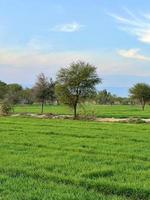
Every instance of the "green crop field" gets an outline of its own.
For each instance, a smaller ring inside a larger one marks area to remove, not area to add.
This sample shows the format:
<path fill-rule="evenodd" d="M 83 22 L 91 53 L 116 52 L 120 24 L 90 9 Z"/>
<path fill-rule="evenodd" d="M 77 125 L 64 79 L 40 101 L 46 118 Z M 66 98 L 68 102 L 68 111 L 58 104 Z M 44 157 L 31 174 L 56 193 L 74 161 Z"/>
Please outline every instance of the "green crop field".
<path fill-rule="evenodd" d="M 94 115 L 98 117 L 109 117 L 124 118 L 131 117 L 146 118 L 150 118 L 150 106 L 145 107 L 145 111 L 142 111 L 140 106 L 136 106 L 120 105 L 112 105 L 114 106 L 106 105 L 100 105 L 88 104 L 84 104 L 86 105 L 79 106 L 78 112 L 79 114 L 88 115 Z M 44 109 L 45 114 L 46 113 L 59 114 L 72 114 L 73 112 L 71 109 L 66 106 L 60 105 L 46 105 Z M 22 113 L 26 112 L 33 113 L 40 113 L 40 105 L 19 105 L 14 108 L 14 111 L 17 112 Z"/>
<path fill-rule="evenodd" d="M 0 192 L 1 200 L 99 200 L 126 200 L 130 199 L 139 200 L 150 200 L 150 124 L 134 124 L 112 123 L 104 123 L 81 121 L 40 119 L 8 117 L 0 117 L 0 155 L 1 159 L 0 166 Z"/>

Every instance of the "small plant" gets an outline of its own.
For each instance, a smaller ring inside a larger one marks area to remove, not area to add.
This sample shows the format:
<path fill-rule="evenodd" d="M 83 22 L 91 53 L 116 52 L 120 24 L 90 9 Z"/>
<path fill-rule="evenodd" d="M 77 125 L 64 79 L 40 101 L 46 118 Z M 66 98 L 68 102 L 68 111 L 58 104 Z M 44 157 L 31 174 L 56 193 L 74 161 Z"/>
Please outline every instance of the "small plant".
<path fill-rule="evenodd" d="M 11 114 L 10 113 L 12 109 L 12 105 L 7 101 L 3 101 L 0 105 L 0 114 L 5 115 Z"/>
<path fill-rule="evenodd" d="M 136 124 L 145 123 L 142 119 L 138 118 L 129 118 L 128 123 L 135 123 Z"/>

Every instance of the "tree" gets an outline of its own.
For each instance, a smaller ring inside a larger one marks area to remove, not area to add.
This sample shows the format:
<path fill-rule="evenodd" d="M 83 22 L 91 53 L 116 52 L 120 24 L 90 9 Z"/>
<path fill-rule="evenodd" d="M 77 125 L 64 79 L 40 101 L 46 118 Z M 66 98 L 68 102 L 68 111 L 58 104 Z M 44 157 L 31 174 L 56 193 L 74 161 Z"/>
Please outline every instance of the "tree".
<path fill-rule="evenodd" d="M 142 110 L 144 110 L 146 103 L 150 101 L 150 86 L 148 84 L 142 83 L 137 83 L 137 84 L 133 86 L 133 87 L 129 89 L 130 95 L 131 93 L 131 98 L 135 99 L 139 101 L 142 107 Z"/>
<path fill-rule="evenodd" d="M 41 103 L 41 113 L 43 113 L 43 109 L 44 105 L 49 98 L 53 96 L 54 91 L 52 89 L 53 82 L 51 78 L 49 82 L 48 78 L 42 73 L 37 77 L 37 82 L 36 82 L 34 87 L 33 89 L 35 94 L 35 98 Z"/>
<path fill-rule="evenodd" d="M 73 62 L 69 67 L 60 69 L 60 70 L 57 75 L 56 88 L 56 93 L 61 102 L 67 104 L 74 109 L 74 118 L 78 117 L 77 116 L 77 104 L 86 98 L 94 92 L 95 92 L 95 85 L 101 82 L 101 80 L 98 76 L 96 72 L 96 67 L 87 63 L 80 61 L 77 62 Z"/>
<path fill-rule="evenodd" d="M 126 97 L 122 97 L 116 96 L 115 101 L 120 104 L 123 105 L 127 105 L 132 104 L 132 103 L 131 99 Z"/>
<path fill-rule="evenodd" d="M 7 89 L 7 84 L 4 82 L 0 81 L 0 99 L 4 99 L 5 96 L 7 92 L 8 87 Z"/>
<path fill-rule="evenodd" d="M 51 77 L 48 84 L 48 98 L 49 104 L 53 103 L 56 99 L 55 90 L 55 83 L 52 79 Z"/>
<path fill-rule="evenodd" d="M 102 104 L 106 105 L 107 104 L 111 104 L 111 106 L 114 102 L 114 95 L 113 95 L 105 89 L 105 90 L 98 92 L 96 99 L 96 100 L 98 104 Z"/>
<path fill-rule="evenodd" d="M 0 105 L 0 114 L 4 115 L 8 115 L 11 111 L 13 107 L 12 107 L 11 103 L 6 100 L 4 100 Z"/>
<path fill-rule="evenodd" d="M 34 89 L 26 88 L 22 91 L 22 96 L 21 94 L 22 98 L 22 102 L 26 104 L 33 104 L 34 103 L 34 99 L 33 90 Z"/>
<path fill-rule="evenodd" d="M 16 83 L 12 83 L 14 84 L 9 84 L 7 85 L 8 89 L 7 93 L 5 97 L 7 100 L 8 101 L 13 105 L 19 103 L 21 99 L 21 96 L 23 89 L 21 85 Z"/>

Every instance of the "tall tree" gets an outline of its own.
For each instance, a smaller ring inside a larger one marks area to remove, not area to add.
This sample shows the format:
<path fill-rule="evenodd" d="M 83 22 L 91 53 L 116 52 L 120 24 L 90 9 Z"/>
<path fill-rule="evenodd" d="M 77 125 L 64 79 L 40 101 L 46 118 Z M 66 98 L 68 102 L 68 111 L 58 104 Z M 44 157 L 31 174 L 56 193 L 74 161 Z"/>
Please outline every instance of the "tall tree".
<path fill-rule="evenodd" d="M 101 82 L 101 80 L 98 76 L 96 72 L 96 67 L 87 63 L 80 61 L 71 63 L 69 67 L 60 69 L 60 70 L 57 75 L 56 88 L 56 93 L 61 102 L 67 104 L 74 109 L 74 118 L 78 117 L 77 116 L 77 106 L 80 101 L 83 100 L 94 92 L 95 92 L 95 85 Z"/>
<path fill-rule="evenodd" d="M 55 96 L 55 82 L 51 79 L 53 78 L 48 79 L 48 77 L 46 77 L 42 72 L 37 78 L 37 82 L 35 84 L 34 88 L 33 88 L 36 100 L 37 99 L 40 103 L 41 101 L 41 113 L 43 113 L 44 104 L 45 104 L 47 100 L 50 104 L 51 103 L 55 100 L 56 97 Z"/>
<path fill-rule="evenodd" d="M 131 88 L 129 90 L 130 93 L 132 98 L 138 100 L 139 100 L 140 103 L 142 107 L 142 110 L 144 110 L 146 103 L 150 101 L 150 85 L 143 83 L 138 83 Z"/>
<path fill-rule="evenodd" d="M 41 103 L 41 113 L 43 113 L 43 108 L 45 103 L 48 98 L 49 84 L 48 78 L 42 73 L 38 75 L 37 80 L 33 89 L 34 89 L 35 98 Z"/>

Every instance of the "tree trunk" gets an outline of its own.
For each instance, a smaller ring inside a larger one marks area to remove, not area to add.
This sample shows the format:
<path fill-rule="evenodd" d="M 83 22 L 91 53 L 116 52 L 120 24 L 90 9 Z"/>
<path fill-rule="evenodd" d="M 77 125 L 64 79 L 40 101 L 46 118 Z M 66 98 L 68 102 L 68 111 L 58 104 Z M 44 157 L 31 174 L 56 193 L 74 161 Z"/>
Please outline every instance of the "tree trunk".
<path fill-rule="evenodd" d="M 74 104 L 74 119 L 78 118 L 77 117 L 77 108 L 79 97 L 79 93 L 78 95 L 77 93 L 76 98 Z M 76 92 L 78 93 L 78 91 Z"/>
<path fill-rule="evenodd" d="M 144 112 L 145 107 L 145 103 L 143 103 L 142 105 L 142 109 Z"/>
<path fill-rule="evenodd" d="M 74 119 L 78 118 L 77 117 L 77 104 L 75 104 L 74 107 Z"/>
<path fill-rule="evenodd" d="M 143 98 L 142 99 L 142 103 L 141 101 L 142 107 L 143 112 L 144 111 L 145 105 L 146 104 Z"/>
<path fill-rule="evenodd" d="M 44 102 L 42 102 L 41 105 L 41 114 L 43 114 L 43 112 Z"/>
<path fill-rule="evenodd" d="M 57 105 L 60 105 L 60 103 L 58 99 L 56 99 Z"/>

